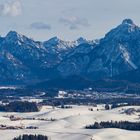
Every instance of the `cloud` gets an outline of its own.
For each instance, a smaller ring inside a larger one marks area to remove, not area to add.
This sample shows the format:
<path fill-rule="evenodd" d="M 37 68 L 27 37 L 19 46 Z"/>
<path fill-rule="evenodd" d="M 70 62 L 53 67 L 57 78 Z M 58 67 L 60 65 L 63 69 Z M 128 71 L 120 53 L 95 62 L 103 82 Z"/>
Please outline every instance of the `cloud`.
<path fill-rule="evenodd" d="M 86 27 L 90 26 L 87 19 L 85 18 L 81 18 L 76 16 L 72 16 L 70 17 L 61 17 L 59 20 L 60 22 L 69 27 L 69 29 L 74 30 L 79 29 L 81 27 Z"/>
<path fill-rule="evenodd" d="M 52 27 L 48 24 L 41 22 L 35 22 L 31 24 L 30 27 L 30 28 L 35 29 L 41 30 L 45 29 L 50 30 L 51 28 Z"/>
<path fill-rule="evenodd" d="M 0 5 L 0 15 L 3 16 L 13 16 L 14 17 L 20 15 L 22 13 L 22 9 L 21 2 L 20 0 L 15 0 L 13 1 L 9 0 L 8 2 L 1 4 Z"/>

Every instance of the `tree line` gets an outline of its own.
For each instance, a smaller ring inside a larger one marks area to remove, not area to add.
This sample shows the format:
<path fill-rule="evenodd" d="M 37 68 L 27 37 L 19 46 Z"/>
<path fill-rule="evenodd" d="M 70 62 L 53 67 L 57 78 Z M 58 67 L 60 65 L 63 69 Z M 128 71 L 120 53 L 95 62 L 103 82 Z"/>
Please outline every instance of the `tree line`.
<path fill-rule="evenodd" d="M 13 101 L 15 102 L 11 102 L 5 105 L 0 105 L 0 111 L 7 112 L 34 112 L 39 111 L 39 109 L 36 103 L 34 102 L 30 102 L 24 101 L 26 102 L 18 101 Z"/>
<path fill-rule="evenodd" d="M 111 106 L 111 109 L 118 108 L 118 107 L 131 106 L 140 106 L 140 102 L 135 101 L 133 102 L 129 103 L 131 102 L 127 103 L 119 103 L 121 104 L 117 103 L 113 103 Z"/>
<path fill-rule="evenodd" d="M 41 135 L 29 135 L 25 134 L 23 135 L 15 138 L 12 140 L 49 140 L 47 136 Z"/>
<path fill-rule="evenodd" d="M 116 128 L 128 130 L 136 131 L 140 131 L 140 122 L 136 122 L 122 121 L 116 122 L 118 121 L 109 121 L 111 122 L 107 121 L 108 122 L 101 121 L 103 122 L 98 123 L 100 122 L 95 122 L 94 124 L 86 126 L 85 128 L 88 129 L 96 129 L 111 128 Z"/>

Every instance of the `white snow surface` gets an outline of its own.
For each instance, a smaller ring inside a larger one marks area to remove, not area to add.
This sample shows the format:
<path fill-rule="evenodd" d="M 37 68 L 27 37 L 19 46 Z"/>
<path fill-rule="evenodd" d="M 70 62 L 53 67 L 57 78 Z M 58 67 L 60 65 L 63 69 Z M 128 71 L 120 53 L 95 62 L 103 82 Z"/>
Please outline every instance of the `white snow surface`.
<path fill-rule="evenodd" d="M 50 106 L 43 106 L 43 107 L 40 112 L 30 113 L 7 113 L 1 112 L 0 115 L 0 124 L 11 126 L 20 126 L 21 124 L 25 126 L 29 126 L 31 125 L 40 127 L 38 128 L 40 129 L 32 130 L 25 130 L 27 129 L 19 130 L 0 130 L 0 140 L 12 140 L 13 138 L 22 134 L 40 134 L 47 135 L 52 140 L 91 140 L 91 138 L 95 140 L 139 140 L 140 138 L 140 132 L 138 131 L 130 131 L 118 129 L 107 129 L 91 130 L 85 129 L 83 128 L 87 125 L 92 124 L 96 121 L 108 121 L 112 120 L 117 121 L 125 120 L 130 121 L 140 121 L 139 114 L 127 115 L 123 113 L 122 113 L 124 109 L 131 108 L 136 108 L 136 109 L 140 108 L 140 107 L 136 106 L 134 106 L 122 107 L 111 110 L 104 110 L 104 105 L 98 105 L 97 107 L 87 106 L 71 106 L 74 108 L 70 109 L 64 109 L 56 108 L 54 109 Z M 53 122 L 47 121 L 31 120 L 15 121 L 11 121 L 9 120 L 11 119 L 4 117 L 7 116 L 14 115 L 18 117 L 24 117 L 45 118 L 49 118 L 47 119 L 53 118 L 58 120 L 55 121 L 51 121 Z M 93 111 L 89 111 L 89 108 L 93 108 Z M 98 107 L 99 111 L 96 111 Z"/>
<path fill-rule="evenodd" d="M 126 49 L 125 47 L 124 49 L 124 47 L 120 45 L 120 49 L 125 60 L 133 69 L 137 69 L 138 68 L 131 60 L 130 55 Z"/>

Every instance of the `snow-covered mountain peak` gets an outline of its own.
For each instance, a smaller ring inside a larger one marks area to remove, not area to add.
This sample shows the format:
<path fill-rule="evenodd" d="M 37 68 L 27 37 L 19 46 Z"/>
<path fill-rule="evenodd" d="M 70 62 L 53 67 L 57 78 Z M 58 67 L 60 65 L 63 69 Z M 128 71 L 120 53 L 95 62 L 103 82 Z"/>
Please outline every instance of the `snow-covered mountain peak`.
<path fill-rule="evenodd" d="M 12 44 L 16 44 L 21 46 L 22 44 L 26 44 L 27 45 L 28 44 L 30 46 L 36 46 L 38 48 L 39 47 L 38 44 L 39 46 L 41 42 L 37 41 L 35 41 L 31 38 L 29 38 L 24 35 L 20 34 L 15 31 L 10 31 L 6 36 L 5 38 L 5 42 L 9 44 L 11 43 Z"/>
<path fill-rule="evenodd" d="M 140 29 L 133 21 L 134 20 L 128 19 L 124 19 L 126 20 L 123 20 L 122 24 L 118 26 L 118 30 L 125 32 L 124 31 L 127 33 L 129 33 L 137 31 Z"/>
<path fill-rule="evenodd" d="M 122 23 L 123 24 L 135 25 L 132 19 L 124 19 Z"/>
<path fill-rule="evenodd" d="M 88 42 L 85 38 L 81 37 L 80 36 L 77 40 L 77 43 L 80 44 L 87 43 Z"/>
<path fill-rule="evenodd" d="M 18 33 L 15 31 L 9 31 L 6 36 L 16 36 Z"/>
<path fill-rule="evenodd" d="M 51 47 L 49 46 L 53 47 L 51 46 L 56 46 L 60 44 L 62 43 L 60 42 L 64 42 L 56 36 L 48 40 L 43 43 L 46 47 Z"/>
<path fill-rule="evenodd" d="M 52 38 L 47 41 L 54 43 L 52 42 L 58 42 L 62 39 L 60 39 L 56 36 Z"/>
<path fill-rule="evenodd" d="M 131 19 L 125 19 L 120 25 L 113 29 L 105 35 L 104 41 L 105 39 L 106 41 L 109 40 L 120 41 L 118 42 L 122 41 L 120 42 L 129 41 L 131 38 L 136 39 L 140 34 L 140 28 L 136 25 L 134 23 Z"/>
<path fill-rule="evenodd" d="M 6 36 L 7 39 L 12 39 L 10 38 L 16 39 L 14 38 L 19 39 L 23 36 L 19 34 L 15 31 L 10 31 Z"/>
<path fill-rule="evenodd" d="M 20 34 L 19 34 L 15 31 L 11 31 L 6 35 L 5 39 L 6 41 L 11 43 L 15 43 L 20 42 L 18 41 L 24 42 L 24 41 L 26 37 Z"/>
<path fill-rule="evenodd" d="M 119 26 L 122 26 L 122 28 L 125 28 L 123 29 L 128 30 L 128 33 L 133 32 L 139 30 L 139 27 L 133 22 L 134 21 L 130 19 L 127 19 L 123 20 L 122 24 Z"/>

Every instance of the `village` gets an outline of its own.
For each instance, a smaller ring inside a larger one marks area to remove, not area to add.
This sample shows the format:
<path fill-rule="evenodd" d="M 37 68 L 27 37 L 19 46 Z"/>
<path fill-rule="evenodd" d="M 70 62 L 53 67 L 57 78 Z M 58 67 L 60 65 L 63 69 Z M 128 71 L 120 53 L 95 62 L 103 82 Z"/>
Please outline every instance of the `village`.
<path fill-rule="evenodd" d="M 10 119 L 9 120 L 13 122 L 20 121 L 19 125 L 17 126 L 12 125 L 14 126 L 11 125 L 4 125 L 0 124 L 0 130 L 12 130 L 27 129 L 39 129 L 39 127 L 32 125 L 30 125 L 28 126 L 23 123 L 24 120 L 28 121 L 33 120 L 46 122 L 45 121 L 49 122 L 54 121 L 55 121 L 57 120 L 53 118 L 47 119 L 49 118 L 41 118 L 27 117 L 23 118 L 25 117 L 19 117 L 12 115 L 9 116 L 7 115 L 2 117 L 6 118 Z"/>

